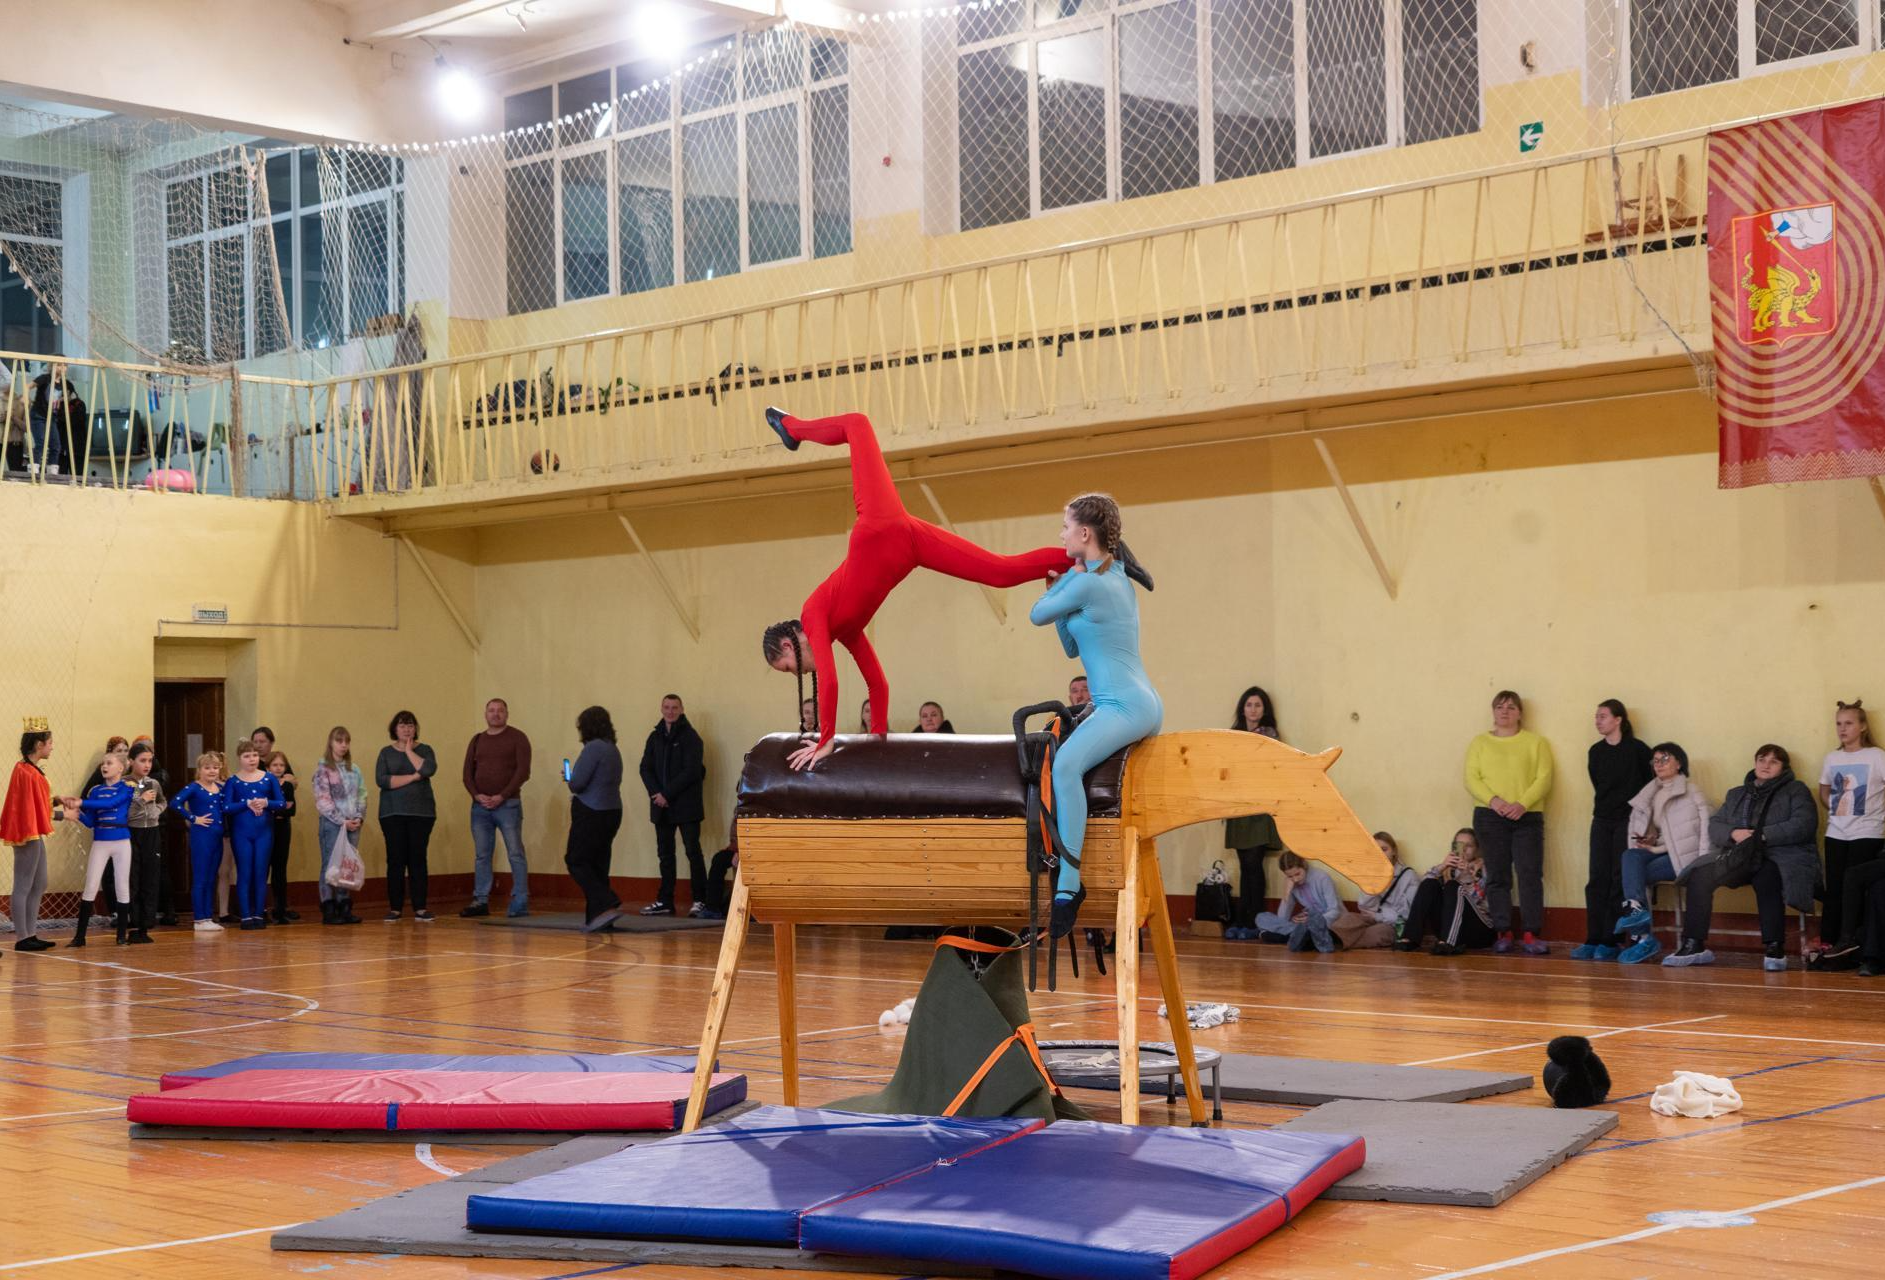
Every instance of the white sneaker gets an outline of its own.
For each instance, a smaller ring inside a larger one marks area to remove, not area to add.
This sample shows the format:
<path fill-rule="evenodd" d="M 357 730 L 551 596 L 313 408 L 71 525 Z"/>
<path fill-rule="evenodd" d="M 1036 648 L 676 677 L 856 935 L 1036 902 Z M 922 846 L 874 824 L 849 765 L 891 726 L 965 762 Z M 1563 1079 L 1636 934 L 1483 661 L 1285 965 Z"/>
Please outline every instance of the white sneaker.
<path fill-rule="evenodd" d="M 223 927 L 212 920 L 199 920 L 194 923 L 194 932 L 201 934 L 224 932 Z"/>

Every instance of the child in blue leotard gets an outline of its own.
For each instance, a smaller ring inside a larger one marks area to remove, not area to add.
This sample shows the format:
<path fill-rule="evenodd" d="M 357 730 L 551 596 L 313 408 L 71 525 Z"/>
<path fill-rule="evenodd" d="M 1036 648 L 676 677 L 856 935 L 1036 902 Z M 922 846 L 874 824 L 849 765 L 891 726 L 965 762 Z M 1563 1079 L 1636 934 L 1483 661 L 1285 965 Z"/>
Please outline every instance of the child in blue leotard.
<path fill-rule="evenodd" d="M 191 859 L 191 891 L 195 930 L 198 934 L 219 932 L 223 929 L 215 920 L 215 894 L 217 877 L 223 855 L 225 811 L 228 796 L 221 780 L 224 757 L 216 751 L 200 755 L 196 767 L 196 780 L 183 788 L 171 801 L 171 807 L 183 816 L 187 824 Z"/>
<path fill-rule="evenodd" d="M 76 930 L 69 947 L 84 947 L 93 901 L 101 889 L 107 864 L 114 868 L 118 902 L 125 904 L 120 912 L 128 912 L 130 900 L 130 842 L 129 821 L 134 789 L 121 780 L 125 767 L 124 757 L 109 752 L 100 765 L 101 784 L 91 787 L 84 799 L 71 798 L 65 802 L 69 811 L 76 809 L 79 821 L 91 830 L 92 841 L 83 893 L 78 908 Z M 122 944 L 126 937 L 124 924 L 119 924 L 118 941 Z"/>
<path fill-rule="evenodd" d="M 1053 785 L 1056 824 L 1068 855 L 1059 868 L 1050 927 L 1052 938 L 1070 933 L 1086 893 L 1080 881 L 1079 861 L 1087 820 L 1085 773 L 1121 749 L 1160 730 L 1162 703 L 1145 675 L 1139 654 L 1138 610 L 1135 589 L 1119 564 L 1121 519 L 1116 501 L 1103 493 L 1077 496 L 1065 509 L 1061 542 L 1074 564 L 1071 571 L 1057 578 L 1029 613 L 1034 625 L 1054 624 L 1067 656 L 1083 660 L 1093 707 L 1056 752 Z"/>
<path fill-rule="evenodd" d="M 237 867 L 236 890 L 240 906 L 241 930 L 266 928 L 266 884 L 273 842 L 273 814 L 287 805 L 278 777 L 261 768 L 261 749 L 251 740 L 244 740 L 237 745 L 239 768 L 226 787 L 226 810 L 229 816 L 229 832 Z"/>

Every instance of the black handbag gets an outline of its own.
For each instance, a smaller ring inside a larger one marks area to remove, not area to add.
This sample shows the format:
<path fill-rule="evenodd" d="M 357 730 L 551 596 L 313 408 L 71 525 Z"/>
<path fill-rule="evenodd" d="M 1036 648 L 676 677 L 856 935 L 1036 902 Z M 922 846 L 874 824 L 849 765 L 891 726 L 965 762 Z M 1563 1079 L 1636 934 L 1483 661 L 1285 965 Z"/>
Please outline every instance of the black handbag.
<path fill-rule="evenodd" d="M 1752 834 L 1747 838 L 1732 845 L 1720 854 L 1716 866 L 1718 887 L 1735 888 L 1750 885 L 1767 855 L 1766 843 L 1762 833 L 1768 808 L 1777 792 L 1778 787 L 1765 796 L 1751 821 Z"/>
<path fill-rule="evenodd" d="M 1235 920 L 1234 900 L 1222 860 L 1214 861 L 1212 869 L 1196 886 L 1194 902 L 1194 920 L 1230 924 Z"/>

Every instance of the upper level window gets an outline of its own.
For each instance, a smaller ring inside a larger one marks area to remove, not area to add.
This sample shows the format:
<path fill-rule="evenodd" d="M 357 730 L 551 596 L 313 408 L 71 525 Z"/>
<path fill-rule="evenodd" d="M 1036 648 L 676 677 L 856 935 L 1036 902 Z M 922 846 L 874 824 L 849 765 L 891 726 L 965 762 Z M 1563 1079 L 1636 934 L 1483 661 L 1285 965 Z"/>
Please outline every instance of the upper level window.
<path fill-rule="evenodd" d="M 1632 0 L 1627 31 L 1630 97 L 1642 97 L 1736 79 L 1763 70 L 1862 52 L 1879 47 L 1881 33 L 1860 20 L 1863 0 Z"/>
<path fill-rule="evenodd" d="M 297 339 L 303 348 L 318 349 L 363 333 L 374 319 L 404 310 L 404 161 L 373 152 L 302 149 L 267 152 L 255 171 L 239 164 L 172 180 L 165 185 L 166 266 L 168 339 L 219 363 L 281 351 Z"/>
<path fill-rule="evenodd" d="M 1476 0 L 987 0 L 956 15 L 955 89 L 959 226 L 966 229 L 1012 222 L 1055 209 L 1144 196 L 1291 167 L 1317 158 L 1474 132 L 1481 122 Z"/>
<path fill-rule="evenodd" d="M 61 352 L 63 335 L 60 323 L 41 301 L 42 293 L 57 298 L 63 288 L 64 245 L 63 234 L 63 186 L 57 181 L 0 172 L 0 237 L 6 241 L 5 252 L 0 254 L 0 351 L 53 355 Z"/>
<path fill-rule="evenodd" d="M 604 69 L 507 98 L 506 128 L 527 130 L 506 138 L 506 271 L 508 310 L 514 314 L 611 293 L 630 293 L 733 274 L 762 264 L 830 256 L 851 251 L 849 48 L 840 40 L 785 26 L 701 50 L 695 67 L 677 75 L 640 63 Z"/>

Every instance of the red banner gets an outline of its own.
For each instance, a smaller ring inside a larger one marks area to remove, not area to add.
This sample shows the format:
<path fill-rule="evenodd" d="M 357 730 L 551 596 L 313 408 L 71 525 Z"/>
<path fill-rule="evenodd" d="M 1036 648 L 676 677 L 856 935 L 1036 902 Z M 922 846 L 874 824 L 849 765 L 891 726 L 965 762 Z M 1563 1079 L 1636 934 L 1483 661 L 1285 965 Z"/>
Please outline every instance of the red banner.
<path fill-rule="evenodd" d="M 1707 227 L 1719 432 L 1719 486 L 1724 487 L 1885 474 L 1885 209 L 1885 98 L 1852 106 L 1791 116 L 1712 134 L 1709 147 Z"/>

